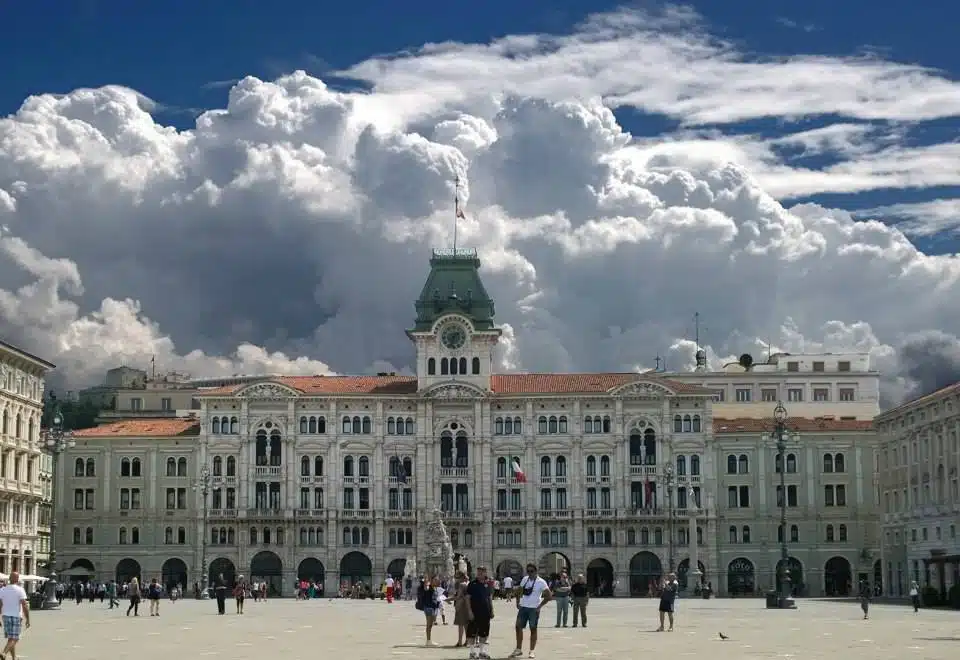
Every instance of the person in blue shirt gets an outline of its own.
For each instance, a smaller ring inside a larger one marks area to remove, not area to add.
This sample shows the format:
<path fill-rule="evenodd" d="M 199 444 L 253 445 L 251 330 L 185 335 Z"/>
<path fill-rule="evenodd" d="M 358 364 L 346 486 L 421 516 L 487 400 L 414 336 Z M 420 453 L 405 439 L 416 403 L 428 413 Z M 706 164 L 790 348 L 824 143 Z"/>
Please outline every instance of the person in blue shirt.
<path fill-rule="evenodd" d="M 467 645 L 470 649 L 469 657 L 474 659 L 489 660 L 488 638 L 490 634 L 491 622 L 494 617 L 492 602 L 492 595 L 488 583 L 487 569 L 483 565 L 476 568 L 476 575 L 466 588 L 466 601 L 468 622 L 467 627 Z"/>

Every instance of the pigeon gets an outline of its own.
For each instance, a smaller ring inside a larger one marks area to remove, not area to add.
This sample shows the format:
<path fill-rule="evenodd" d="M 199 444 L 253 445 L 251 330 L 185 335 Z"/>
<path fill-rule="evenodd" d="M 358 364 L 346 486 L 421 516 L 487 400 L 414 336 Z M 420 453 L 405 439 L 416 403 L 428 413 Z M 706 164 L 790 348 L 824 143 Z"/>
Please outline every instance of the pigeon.
<path fill-rule="evenodd" d="M 720 632 L 718 633 L 721 640 L 727 640 L 730 638 L 727 636 L 723 634 L 725 633 Z"/>

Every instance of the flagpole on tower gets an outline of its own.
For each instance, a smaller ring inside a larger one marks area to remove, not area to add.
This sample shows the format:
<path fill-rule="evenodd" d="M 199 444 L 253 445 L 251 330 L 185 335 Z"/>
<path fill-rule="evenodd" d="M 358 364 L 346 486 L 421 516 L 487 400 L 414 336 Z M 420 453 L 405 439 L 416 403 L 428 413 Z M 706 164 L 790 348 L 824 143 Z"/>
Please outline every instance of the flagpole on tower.
<path fill-rule="evenodd" d="M 459 175 L 456 175 L 455 180 L 455 213 L 454 224 L 453 245 L 454 255 L 456 253 L 458 238 L 458 224 L 460 219 L 465 219 L 465 215 L 461 207 L 459 199 Z"/>

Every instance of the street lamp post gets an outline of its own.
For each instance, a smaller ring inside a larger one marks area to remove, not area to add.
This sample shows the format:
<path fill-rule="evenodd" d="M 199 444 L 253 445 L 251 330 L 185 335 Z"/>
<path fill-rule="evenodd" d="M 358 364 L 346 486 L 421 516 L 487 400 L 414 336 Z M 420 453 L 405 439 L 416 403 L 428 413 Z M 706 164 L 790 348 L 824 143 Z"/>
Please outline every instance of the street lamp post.
<path fill-rule="evenodd" d="M 673 494 L 674 474 L 672 465 L 668 464 L 664 469 L 664 476 L 668 506 L 668 523 L 667 527 L 668 533 L 668 573 L 674 571 L 674 539 L 673 510 Z"/>
<path fill-rule="evenodd" d="M 45 598 L 43 604 L 43 609 L 57 609 L 60 605 L 56 595 L 57 582 L 55 570 L 57 509 L 58 497 L 58 480 L 59 456 L 69 449 L 75 446 L 75 442 L 72 438 L 70 432 L 64 429 L 64 421 L 59 404 L 55 408 L 50 427 L 46 431 L 43 438 L 45 447 L 52 457 L 52 475 L 50 533 L 50 544 L 48 561 L 49 579 L 44 583 Z"/>
<path fill-rule="evenodd" d="M 780 500 L 780 558 L 777 571 L 777 579 L 778 607 L 782 609 L 791 609 L 795 607 L 792 597 L 791 581 L 788 562 L 789 556 L 787 518 L 787 492 L 785 480 L 786 468 L 786 444 L 788 437 L 794 435 L 794 431 L 787 425 L 788 415 L 782 401 L 778 401 L 774 411 L 774 423 L 771 437 L 776 443 L 780 476 L 779 480 Z"/>
<path fill-rule="evenodd" d="M 207 466 L 203 465 L 200 470 L 199 478 L 192 488 L 200 495 L 202 502 L 202 522 L 201 545 L 201 570 L 202 576 L 200 582 L 202 588 L 200 595 L 201 599 L 209 599 L 208 584 L 207 557 L 207 540 L 208 532 L 207 528 L 208 516 L 208 497 L 211 481 L 211 472 Z"/>

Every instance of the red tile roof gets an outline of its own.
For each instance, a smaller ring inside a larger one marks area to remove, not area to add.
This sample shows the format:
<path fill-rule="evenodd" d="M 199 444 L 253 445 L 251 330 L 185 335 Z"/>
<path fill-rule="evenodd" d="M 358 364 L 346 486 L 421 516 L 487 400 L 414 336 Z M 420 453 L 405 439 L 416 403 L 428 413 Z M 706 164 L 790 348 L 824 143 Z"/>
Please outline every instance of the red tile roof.
<path fill-rule="evenodd" d="M 852 431 L 868 431 L 874 429 L 872 420 L 851 420 L 816 418 L 788 418 L 785 423 L 789 429 L 800 432 L 829 432 Z M 760 433 L 772 431 L 772 420 L 768 419 L 742 418 L 727 419 L 714 417 L 712 422 L 714 434 Z"/>
<path fill-rule="evenodd" d="M 678 382 L 655 375 L 646 375 L 635 373 L 598 373 L 532 374 L 494 374 L 491 380 L 492 393 L 500 395 L 529 394 L 558 394 L 603 393 L 613 388 L 639 380 L 658 382 L 680 394 L 711 394 L 711 391 L 696 385 Z M 228 396 L 244 388 L 267 382 L 275 382 L 295 389 L 307 395 L 350 395 L 355 394 L 378 395 L 392 395 L 415 394 L 417 390 L 417 378 L 412 376 L 287 376 L 248 385 L 233 385 L 199 391 L 198 396 Z"/>
<path fill-rule="evenodd" d="M 121 420 L 102 424 L 96 427 L 75 431 L 71 434 L 75 438 L 124 437 L 170 437 L 199 435 L 200 425 L 196 419 L 168 418 L 152 418 L 150 419 L 139 419 Z"/>

